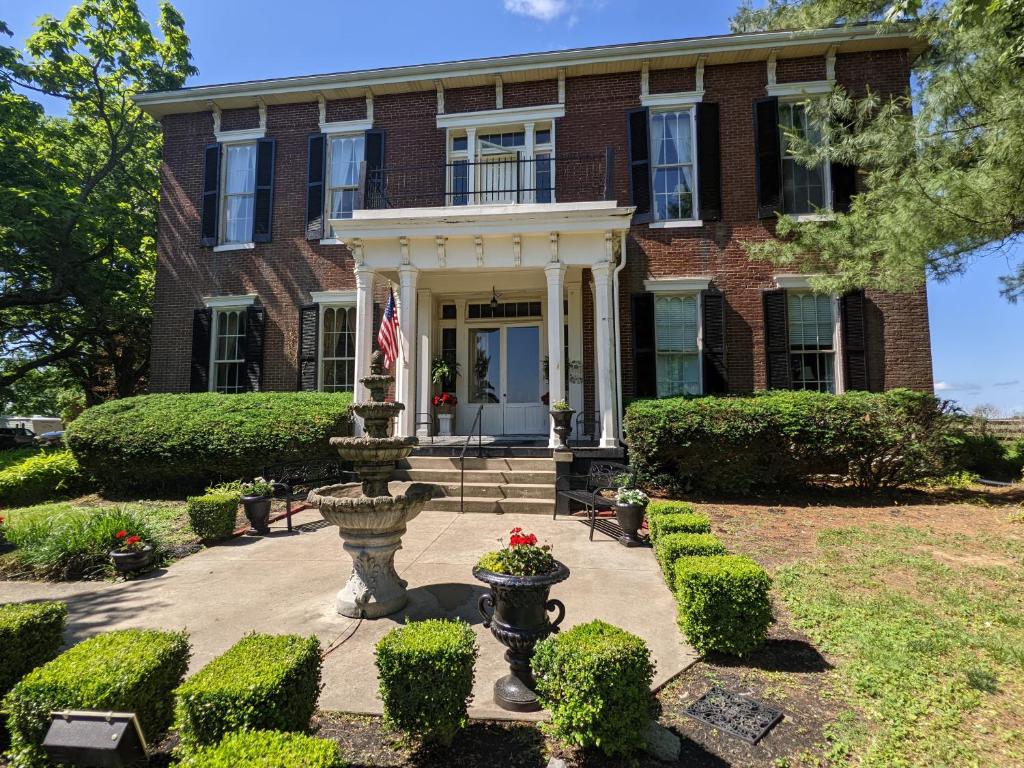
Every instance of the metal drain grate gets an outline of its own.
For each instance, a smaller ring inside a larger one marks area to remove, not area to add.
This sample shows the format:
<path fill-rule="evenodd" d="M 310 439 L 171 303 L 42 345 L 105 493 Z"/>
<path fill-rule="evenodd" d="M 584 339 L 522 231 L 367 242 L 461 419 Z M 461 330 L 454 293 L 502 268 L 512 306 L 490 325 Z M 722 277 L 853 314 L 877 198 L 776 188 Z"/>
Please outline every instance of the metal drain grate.
<path fill-rule="evenodd" d="M 330 525 L 326 520 L 321 520 L 319 521 L 311 521 L 294 527 L 294 530 L 301 533 L 312 532 L 326 528 Z"/>
<path fill-rule="evenodd" d="M 751 744 L 756 744 L 783 716 L 782 711 L 768 706 L 754 699 L 724 690 L 716 686 L 711 689 L 685 710 L 688 715 L 699 721 L 740 738 Z"/>

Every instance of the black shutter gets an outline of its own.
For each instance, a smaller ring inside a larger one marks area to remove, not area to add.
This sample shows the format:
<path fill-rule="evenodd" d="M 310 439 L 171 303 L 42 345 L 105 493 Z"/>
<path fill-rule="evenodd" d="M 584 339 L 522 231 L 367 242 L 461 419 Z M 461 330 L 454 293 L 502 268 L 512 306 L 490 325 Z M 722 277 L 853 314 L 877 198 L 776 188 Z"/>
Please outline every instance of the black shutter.
<path fill-rule="evenodd" d="M 702 221 L 719 221 L 722 217 L 720 150 L 719 105 L 714 103 L 697 103 L 696 108 L 696 130 L 697 136 L 699 215 Z"/>
<path fill-rule="evenodd" d="M 318 387 L 318 366 L 319 326 L 320 310 L 319 305 L 314 303 L 300 307 L 299 313 L 298 373 L 298 383 L 297 388 L 302 391 L 316 391 Z"/>
<path fill-rule="evenodd" d="M 191 358 L 190 392 L 205 392 L 209 390 L 209 363 L 211 344 L 212 321 L 213 311 L 209 308 L 194 310 Z"/>
<path fill-rule="evenodd" d="M 865 316 L 865 296 L 863 290 L 855 290 L 845 294 L 840 301 L 840 308 L 842 327 L 843 354 L 845 373 L 845 390 L 865 390 L 869 389 L 867 366 Z"/>
<path fill-rule="evenodd" d="M 723 293 L 717 289 L 708 289 L 701 293 L 703 333 L 703 393 L 707 394 L 724 393 L 728 391 L 726 360 L 725 318 L 724 315 L 725 305 Z"/>
<path fill-rule="evenodd" d="M 754 105 L 755 121 L 756 179 L 759 218 L 768 218 L 776 216 L 782 205 L 782 162 L 779 127 L 778 102 L 777 96 L 756 101 Z"/>
<path fill-rule="evenodd" d="M 628 112 L 628 135 L 630 154 L 631 203 L 636 207 L 635 215 L 639 221 L 649 221 L 652 213 L 652 182 L 651 178 L 648 121 L 649 111 L 646 107 Z"/>
<path fill-rule="evenodd" d="M 785 289 L 768 290 L 763 293 L 764 325 L 764 333 L 766 353 L 767 389 L 790 389 L 791 385 L 787 305 L 787 298 Z"/>
<path fill-rule="evenodd" d="M 276 148 L 274 139 L 259 139 L 257 143 L 253 230 L 252 238 L 253 242 L 270 242 L 272 238 L 273 192 L 275 169 L 275 160 Z"/>
<path fill-rule="evenodd" d="M 309 137 L 308 144 L 306 234 L 306 239 L 320 239 L 324 235 L 325 183 L 326 142 L 324 134 L 316 134 Z"/>
<path fill-rule="evenodd" d="M 206 146 L 204 153 L 204 173 L 203 192 L 201 208 L 201 246 L 216 246 L 218 239 L 218 224 L 220 161 L 221 153 L 219 144 L 214 143 Z"/>
<path fill-rule="evenodd" d="M 265 312 L 264 307 L 250 306 L 246 308 L 245 320 L 244 351 L 243 358 L 245 362 L 245 391 L 257 392 L 261 390 L 264 349 L 265 319 Z"/>
<path fill-rule="evenodd" d="M 833 210 L 839 213 L 847 213 L 850 208 L 850 201 L 856 190 L 856 167 L 839 163 L 831 163 L 830 168 L 830 173 L 833 199 L 832 204 Z"/>
<path fill-rule="evenodd" d="M 634 373 L 634 393 L 636 397 L 657 397 L 657 363 L 655 333 L 655 312 L 654 295 L 650 293 L 638 293 L 632 295 L 632 314 Z"/>

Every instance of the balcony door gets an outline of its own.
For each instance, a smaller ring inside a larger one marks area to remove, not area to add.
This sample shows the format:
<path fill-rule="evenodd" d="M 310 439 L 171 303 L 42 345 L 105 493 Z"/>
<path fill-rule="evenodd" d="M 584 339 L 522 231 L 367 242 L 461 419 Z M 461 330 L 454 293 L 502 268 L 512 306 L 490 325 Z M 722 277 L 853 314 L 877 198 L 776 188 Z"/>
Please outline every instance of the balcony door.
<path fill-rule="evenodd" d="M 503 153 L 497 154 L 483 154 L 477 166 L 478 172 L 477 188 L 479 192 L 479 199 L 482 204 L 510 204 L 518 202 L 519 196 L 519 153 Z"/>
<path fill-rule="evenodd" d="M 542 329 L 539 323 L 504 324 L 496 327 L 474 327 L 468 329 L 469 357 L 469 388 L 471 408 L 474 415 L 478 404 L 482 404 L 483 433 L 492 435 L 515 434 L 545 434 L 547 430 L 547 408 L 541 400 L 543 383 L 541 355 Z"/>

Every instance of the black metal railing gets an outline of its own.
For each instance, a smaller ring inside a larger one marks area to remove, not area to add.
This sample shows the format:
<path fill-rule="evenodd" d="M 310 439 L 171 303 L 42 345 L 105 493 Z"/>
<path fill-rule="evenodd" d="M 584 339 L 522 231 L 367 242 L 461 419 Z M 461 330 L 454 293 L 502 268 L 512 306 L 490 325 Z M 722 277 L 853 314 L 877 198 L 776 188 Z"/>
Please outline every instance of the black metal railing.
<path fill-rule="evenodd" d="M 361 173 L 359 206 L 366 209 L 400 208 L 529 203 L 576 202 L 614 199 L 614 155 L 610 146 L 603 154 L 560 154 L 555 157 L 535 157 L 529 159 L 504 155 L 444 163 L 373 169 Z"/>
<path fill-rule="evenodd" d="M 478 445 L 478 458 L 484 458 L 484 454 L 482 444 L 482 417 L 483 403 L 480 403 L 478 407 L 471 427 L 466 436 L 459 456 L 460 466 L 460 514 L 464 512 L 465 460 L 465 455 L 474 434 L 477 431 Z"/>

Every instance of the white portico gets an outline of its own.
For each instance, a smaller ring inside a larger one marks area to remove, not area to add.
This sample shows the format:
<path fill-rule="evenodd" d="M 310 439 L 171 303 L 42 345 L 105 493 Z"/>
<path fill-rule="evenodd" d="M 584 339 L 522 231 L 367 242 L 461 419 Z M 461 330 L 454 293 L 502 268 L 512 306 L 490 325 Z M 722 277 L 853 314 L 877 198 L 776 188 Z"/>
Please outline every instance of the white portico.
<path fill-rule="evenodd" d="M 591 202 L 356 210 L 351 217 L 330 220 L 336 237 L 347 244 L 355 258 L 356 302 L 355 381 L 365 375 L 373 343 L 374 288 L 381 280 L 392 283 L 399 306 L 400 358 L 396 367 L 396 398 L 407 405 L 396 427 L 400 435 L 429 434 L 433 394 L 442 391 L 454 392 L 459 400 L 454 422 L 455 434 L 467 434 L 479 410 L 485 435 L 548 435 L 553 446 L 548 405 L 564 399 L 577 411 L 592 410 L 600 415 L 599 447 L 617 446 L 618 415 L 617 328 L 614 280 L 622 256 L 621 243 L 633 210 L 610 201 Z M 592 272 L 595 380 L 595 403 L 584 403 L 583 336 L 583 270 Z M 438 386 L 431 379 L 431 367 L 435 357 L 458 363 L 459 376 Z M 356 400 L 365 395 L 357 383 Z"/>

